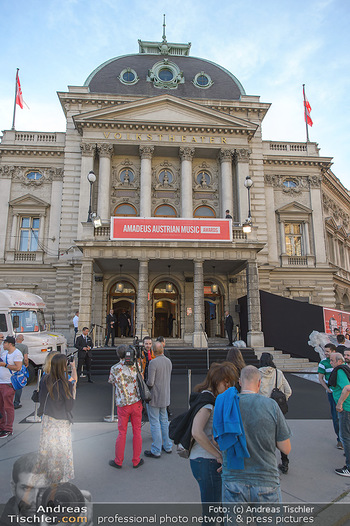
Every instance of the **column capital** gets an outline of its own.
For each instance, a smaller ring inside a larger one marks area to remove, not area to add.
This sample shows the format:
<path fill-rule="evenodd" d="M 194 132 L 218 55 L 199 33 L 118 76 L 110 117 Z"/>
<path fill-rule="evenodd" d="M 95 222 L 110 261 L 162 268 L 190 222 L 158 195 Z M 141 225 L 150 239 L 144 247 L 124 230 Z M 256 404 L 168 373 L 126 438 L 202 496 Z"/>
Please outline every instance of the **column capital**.
<path fill-rule="evenodd" d="M 107 143 L 97 144 L 97 149 L 99 153 L 100 157 L 104 157 L 111 158 L 114 149 L 113 144 Z"/>
<path fill-rule="evenodd" d="M 194 155 L 195 151 L 195 149 L 190 147 L 183 147 L 185 148 L 180 147 L 179 150 L 179 154 L 180 158 L 182 161 L 185 160 L 191 161 Z"/>
<path fill-rule="evenodd" d="M 249 162 L 249 158 L 251 153 L 251 150 L 247 148 L 244 148 L 240 149 L 236 149 L 235 152 L 236 161 L 239 162 Z"/>
<path fill-rule="evenodd" d="M 151 159 L 154 151 L 154 146 L 140 146 L 139 149 L 141 159 Z"/>
<path fill-rule="evenodd" d="M 96 144 L 94 143 L 85 143 L 85 142 L 80 144 L 80 148 L 81 150 L 82 156 L 86 156 L 89 157 L 94 156 L 96 149 Z"/>
<path fill-rule="evenodd" d="M 220 163 L 225 162 L 231 162 L 235 151 L 231 149 L 222 149 L 219 151 L 218 158 L 220 162 Z"/>
<path fill-rule="evenodd" d="M 148 263 L 150 259 L 146 257 L 139 257 L 138 259 L 139 263 Z"/>
<path fill-rule="evenodd" d="M 200 258 L 194 258 L 193 260 L 194 264 L 198 264 L 203 265 L 204 259 Z"/>

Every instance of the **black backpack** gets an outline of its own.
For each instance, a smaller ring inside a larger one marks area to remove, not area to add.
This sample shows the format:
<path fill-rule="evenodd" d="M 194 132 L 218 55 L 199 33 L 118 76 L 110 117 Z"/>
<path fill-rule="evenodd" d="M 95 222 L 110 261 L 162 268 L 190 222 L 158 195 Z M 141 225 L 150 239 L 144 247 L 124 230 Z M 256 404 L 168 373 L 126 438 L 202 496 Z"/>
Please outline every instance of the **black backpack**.
<path fill-rule="evenodd" d="M 270 397 L 271 398 L 276 401 L 281 410 L 284 415 L 288 412 L 288 405 L 287 400 L 285 395 L 282 391 L 277 388 L 277 368 L 276 370 L 276 379 L 275 386 L 272 391 Z"/>

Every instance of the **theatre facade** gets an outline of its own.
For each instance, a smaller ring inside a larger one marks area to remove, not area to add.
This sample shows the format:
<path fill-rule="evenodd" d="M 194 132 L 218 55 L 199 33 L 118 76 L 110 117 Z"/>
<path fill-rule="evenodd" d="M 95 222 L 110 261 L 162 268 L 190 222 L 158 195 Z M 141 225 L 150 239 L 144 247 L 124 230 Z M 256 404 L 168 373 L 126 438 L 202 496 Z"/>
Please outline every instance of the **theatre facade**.
<path fill-rule="evenodd" d="M 206 346 L 206 338 L 224 337 L 224 314 L 227 309 L 239 324 L 239 298 L 247 294 L 248 343 L 254 346 L 264 346 L 260 314 L 259 289 L 286 297 L 327 307 L 348 309 L 350 304 L 349 239 L 350 200 L 348 192 L 331 171 L 331 158 L 321 157 L 317 143 L 296 143 L 261 140 L 263 120 L 270 106 L 257 96 L 247 95 L 239 81 L 219 64 L 190 56 L 190 44 L 168 43 L 164 34 L 161 42 L 139 42 L 139 53 L 109 60 L 92 72 L 83 86 L 69 86 L 68 91 L 57 93 L 68 123 L 65 133 L 4 131 L 0 147 L 0 171 L 1 185 L 0 286 L 31 291 L 43 297 L 48 307 L 48 319 L 58 331 L 71 336 L 74 311 L 80 310 L 80 326 L 95 324 L 104 327 L 106 314 L 112 307 L 118 317 L 123 312 L 129 313 L 135 335 L 166 335 L 198 347 Z"/>

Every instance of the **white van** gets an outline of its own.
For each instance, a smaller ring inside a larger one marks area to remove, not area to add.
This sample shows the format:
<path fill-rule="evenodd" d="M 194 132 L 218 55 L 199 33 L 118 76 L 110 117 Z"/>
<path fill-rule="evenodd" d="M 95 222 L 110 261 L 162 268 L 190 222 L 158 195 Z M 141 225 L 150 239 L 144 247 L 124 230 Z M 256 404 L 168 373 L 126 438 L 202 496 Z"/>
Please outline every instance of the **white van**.
<path fill-rule="evenodd" d="M 35 374 L 35 368 L 42 365 L 45 361 L 48 352 L 53 351 L 57 351 L 66 354 L 67 350 L 67 343 L 66 339 L 63 335 L 50 333 L 47 333 L 44 315 L 44 310 L 46 306 L 42 298 L 37 295 L 27 292 L 8 289 L 2 289 L 0 292 L 0 331 L 5 335 L 15 335 L 22 334 L 24 338 L 23 343 L 28 346 L 29 368 L 30 380 L 34 378 Z"/>

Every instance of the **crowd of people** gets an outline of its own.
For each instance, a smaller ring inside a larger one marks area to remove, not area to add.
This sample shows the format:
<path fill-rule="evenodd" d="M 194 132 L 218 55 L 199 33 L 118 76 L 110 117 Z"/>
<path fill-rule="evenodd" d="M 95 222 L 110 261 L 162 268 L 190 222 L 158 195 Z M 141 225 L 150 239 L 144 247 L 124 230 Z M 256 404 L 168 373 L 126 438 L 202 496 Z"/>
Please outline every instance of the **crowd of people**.
<path fill-rule="evenodd" d="M 131 424 L 133 453 L 131 461 L 134 469 L 140 468 L 148 458 L 154 460 L 173 453 L 173 442 L 188 454 L 191 471 L 199 487 L 204 514 L 210 514 L 208 503 L 253 502 L 281 502 L 280 474 L 288 474 L 291 432 L 274 392 L 282 393 L 286 402 L 293 393 L 282 371 L 276 368 L 271 353 L 261 353 L 259 368 L 246 364 L 239 348 L 230 348 L 223 363 L 213 363 L 203 381 L 194 387 L 188 411 L 176 418 L 169 432 L 172 362 L 165 348 L 165 339 L 161 336 L 155 342 L 148 335 L 143 339 L 140 352 L 127 345 L 118 345 L 116 363 L 112 366 L 108 380 L 113 386 L 117 410 L 118 430 L 113 457 L 108 464 L 118 470 L 123 468 L 129 420 Z M 91 353 L 93 345 L 88 328 L 84 327 L 80 336 L 76 335 L 75 341 L 78 357 L 78 366 L 61 353 L 49 353 L 45 362 L 38 395 L 39 401 L 38 414 L 42 417 L 40 440 L 38 453 L 18 463 L 27 467 L 35 458 L 35 465 L 29 467 L 42 484 L 61 484 L 74 480 L 74 468 L 71 432 L 72 416 L 80 374 L 85 366 L 88 381 L 92 383 L 91 372 Z M 320 361 L 318 368 L 319 382 L 327 392 L 338 449 L 344 449 L 346 466 L 334 470 L 339 475 L 350 477 L 350 351 L 338 336 L 338 347 L 330 343 L 325 346 L 325 359 Z M 15 406 L 21 402 L 11 383 L 11 375 L 28 363 L 28 350 L 20 337 L 0 336 L 0 439 L 12 436 Z M 152 442 L 150 448 L 142 451 L 142 418 L 146 413 L 148 418 Z M 143 397 L 142 382 L 146 382 L 152 397 L 146 403 Z M 281 463 L 276 462 L 276 448 L 281 452 Z M 14 466 L 14 485 L 20 478 Z M 27 501 L 27 512 L 33 504 Z"/>

